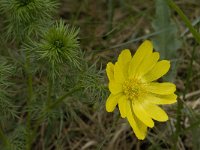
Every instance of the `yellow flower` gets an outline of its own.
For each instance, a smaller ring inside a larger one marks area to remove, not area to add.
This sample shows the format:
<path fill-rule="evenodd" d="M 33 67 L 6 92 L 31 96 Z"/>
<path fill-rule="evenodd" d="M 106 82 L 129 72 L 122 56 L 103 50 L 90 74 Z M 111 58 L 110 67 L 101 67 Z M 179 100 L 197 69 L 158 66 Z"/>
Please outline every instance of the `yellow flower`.
<path fill-rule="evenodd" d="M 111 113 L 115 108 L 117 104 L 122 118 L 126 118 L 130 124 L 137 138 L 143 140 L 146 136 L 147 131 L 147 127 L 153 128 L 154 124 L 154 120 L 162 122 L 167 121 L 168 117 L 164 110 L 159 107 L 158 104 L 171 104 L 176 102 L 177 97 L 174 93 L 177 87 L 172 83 L 167 82 L 159 83 L 155 81 L 167 73 L 170 67 L 170 62 L 166 60 L 159 61 L 159 52 L 153 52 L 153 47 L 151 41 L 145 40 L 138 49 L 133 57 L 128 49 L 123 50 L 119 56 L 117 61 L 114 66 L 110 61 L 107 65 L 106 70 L 109 81 L 109 89 L 111 93 L 106 102 L 106 110 Z"/>

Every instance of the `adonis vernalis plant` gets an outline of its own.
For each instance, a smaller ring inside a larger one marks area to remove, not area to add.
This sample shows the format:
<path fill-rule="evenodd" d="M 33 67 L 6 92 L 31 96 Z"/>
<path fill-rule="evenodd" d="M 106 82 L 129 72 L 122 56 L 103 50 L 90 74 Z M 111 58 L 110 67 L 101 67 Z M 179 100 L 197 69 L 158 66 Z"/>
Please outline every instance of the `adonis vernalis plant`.
<path fill-rule="evenodd" d="M 162 122 L 167 121 L 168 117 L 164 110 L 157 105 L 162 104 L 171 104 L 176 102 L 177 97 L 174 93 L 176 90 L 176 86 L 172 83 L 167 82 L 161 83 L 155 81 L 160 78 L 168 72 L 170 67 L 170 62 L 166 60 L 159 61 L 159 52 L 153 52 L 153 46 L 150 41 L 146 40 L 141 45 L 138 49 L 133 57 L 128 49 L 122 51 L 118 58 L 118 61 L 113 65 L 110 61 L 107 65 L 106 71 L 109 79 L 109 89 L 111 93 L 106 102 L 106 110 L 111 113 L 115 108 L 117 104 L 122 118 L 126 118 L 130 124 L 137 138 L 142 140 L 146 137 L 147 131 L 147 127 L 154 127 L 154 120 Z"/>

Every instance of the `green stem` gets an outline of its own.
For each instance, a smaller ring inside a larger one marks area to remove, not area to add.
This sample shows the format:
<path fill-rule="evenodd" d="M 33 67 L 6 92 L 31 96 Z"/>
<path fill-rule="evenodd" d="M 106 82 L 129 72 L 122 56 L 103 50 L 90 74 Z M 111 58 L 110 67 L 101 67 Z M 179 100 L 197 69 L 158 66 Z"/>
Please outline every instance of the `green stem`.
<path fill-rule="evenodd" d="M 114 10 L 113 1 L 114 0 L 108 0 L 108 29 L 109 31 L 112 30 L 113 15 Z"/>
<path fill-rule="evenodd" d="M 176 144 L 178 141 L 178 139 L 182 129 L 181 124 L 182 111 L 183 107 L 183 103 L 179 98 L 177 102 L 177 106 L 176 115 L 177 115 L 176 118 L 177 121 L 175 127 L 176 125 L 176 130 L 174 144 L 175 142 L 174 146 L 174 149 L 176 149 Z"/>
<path fill-rule="evenodd" d="M 9 142 L 7 138 L 4 134 L 2 128 L 0 128 L 0 138 L 4 146 L 7 147 L 9 146 Z"/>
<path fill-rule="evenodd" d="M 31 115 L 29 109 L 30 108 L 33 95 L 32 77 L 32 75 L 30 67 L 30 59 L 28 54 L 26 54 L 25 68 L 27 76 L 28 84 L 27 82 L 28 86 L 28 93 L 27 106 L 28 110 L 27 114 L 28 112 L 27 117 L 27 127 L 28 135 L 26 149 L 29 150 L 31 149 L 31 143 L 32 145 L 31 138 Z"/>
<path fill-rule="evenodd" d="M 188 127 L 184 129 L 184 132 L 190 131 L 191 129 L 196 128 L 200 125 L 200 118 L 199 120 L 192 124 Z"/>
<path fill-rule="evenodd" d="M 81 88 L 82 87 L 79 87 L 75 88 L 71 90 L 59 98 L 50 105 L 47 107 L 47 111 L 53 110 L 55 108 L 62 102 L 63 102 L 63 100 L 75 92 L 79 91 Z"/>
<path fill-rule="evenodd" d="M 50 104 L 51 100 L 52 88 L 53 84 L 51 80 L 49 79 L 48 83 L 49 82 L 48 88 L 47 99 L 47 104 Z"/>
<path fill-rule="evenodd" d="M 36 122 L 34 126 L 34 134 L 35 132 L 40 125 L 43 120 L 44 119 L 46 114 L 57 107 L 57 106 L 63 102 L 63 100 L 72 94 L 80 90 L 81 88 L 82 87 L 77 87 L 69 91 L 65 94 L 56 100 L 52 103 L 46 106 L 44 113 L 41 114 L 35 122 Z"/>
<path fill-rule="evenodd" d="M 191 57 L 189 66 L 187 71 L 187 75 L 186 79 L 185 88 L 183 92 L 183 97 L 182 101 L 180 100 L 178 100 L 177 111 L 177 119 L 176 130 L 176 134 L 175 143 L 177 143 L 178 142 L 178 138 L 179 136 L 182 132 L 181 122 L 182 112 L 183 106 L 183 102 L 186 101 L 186 93 L 187 93 L 190 86 L 190 81 L 192 74 L 192 66 L 194 59 L 196 47 L 195 45 L 192 52 L 192 57 Z M 177 144 L 174 144 L 174 145 L 175 146 Z"/>
<path fill-rule="evenodd" d="M 174 0 L 167 0 L 168 3 L 170 7 L 174 9 L 179 15 L 183 21 L 184 21 L 186 25 L 189 29 L 190 31 L 193 35 L 197 42 L 200 44 L 200 35 L 197 31 L 192 25 L 190 21 L 180 8 L 172 1 Z"/>

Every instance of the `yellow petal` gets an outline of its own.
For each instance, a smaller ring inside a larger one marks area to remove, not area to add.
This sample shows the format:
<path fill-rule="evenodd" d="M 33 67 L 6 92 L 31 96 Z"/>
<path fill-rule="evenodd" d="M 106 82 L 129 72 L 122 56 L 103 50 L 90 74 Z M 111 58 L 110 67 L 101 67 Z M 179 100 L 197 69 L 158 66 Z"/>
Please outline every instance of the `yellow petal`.
<path fill-rule="evenodd" d="M 106 67 L 106 71 L 108 78 L 110 81 L 113 80 L 114 80 L 114 64 L 113 64 L 110 62 L 109 62 Z"/>
<path fill-rule="evenodd" d="M 124 76 L 122 67 L 120 66 L 118 62 L 117 61 L 114 67 L 114 77 L 115 81 L 119 83 L 123 83 L 125 80 L 125 76 Z"/>
<path fill-rule="evenodd" d="M 163 83 L 153 82 L 149 84 L 147 90 L 152 93 L 163 95 L 167 95 L 172 94 L 176 91 L 176 87 L 173 83 L 165 82 Z"/>
<path fill-rule="evenodd" d="M 146 101 L 154 104 L 172 104 L 176 102 L 177 102 L 177 95 L 173 94 L 167 95 L 160 95 L 152 94 L 148 94 L 148 95 L 145 99 Z"/>
<path fill-rule="evenodd" d="M 118 103 L 119 108 L 122 119 L 123 118 L 127 117 L 126 116 L 126 106 L 127 100 L 125 95 L 124 95 L 120 97 Z"/>
<path fill-rule="evenodd" d="M 107 112 L 111 112 L 114 111 L 115 108 L 118 102 L 118 99 L 123 95 L 119 94 L 116 95 L 110 94 L 106 102 L 106 110 Z"/>
<path fill-rule="evenodd" d="M 154 124 L 153 120 L 149 116 L 143 107 L 143 105 L 139 104 L 141 103 L 136 100 L 133 104 L 132 107 L 133 105 L 133 110 L 138 119 L 142 121 L 145 125 L 152 128 L 154 125 Z"/>
<path fill-rule="evenodd" d="M 126 79 L 128 76 L 128 72 L 129 64 L 131 60 L 132 57 L 131 54 L 130 50 L 126 49 L 124 50 L 120 53 L 120 54 L 118 58 L 118 62 L 120 66 L 122 69 L 123 73 Z"/>
<path fill-rule="evenodd" d="M 146 82 L 150 82 L 158 79 L 168 72 L 170 67 L 170 62 L 166 60 L 161 60 L 163 61 L 159 61 L 152 69 L 153 70 L 151 70 L 146 74 L 145 74 L 143 78 L 144 78 Z"/>
<path fill-rule="evenodd" d="M 136 123 L 139 128 L 140 131 L 142 135 L 142 137 L 137 137 L 138 139 L 143 140 L 144 140 L 145 136 L 146 138 L 147 130 L 147 126 L 136 117 L 134 113 L 133 112 L 133 116 Z"/>
<path fill-rule="evenodd" d="M 159 53 L 157 52 L 153 52 L 155 53 L 152 53 L 146 56 L 139 67 L 137 72 L 136 74 L 138 75 L 135 75 L 140 77 L 142 76 L 151 70 L 156 64 L 159 58 Z"/>
<path fill-rule="evenodd" d="M 163 121 L 167 121 L 168 119 L 168 117 L 164 110 L 162 109 L 158 106 L 154 104 L 150 103 L 145 103 L 143 106 L 149 116 L 155 120 L 163 122 Z"/>
<path fill-rule="evenodd" d="M 122 84 L 112 81 L 110 81 L 109 84 L 109 89 L 111 93 L 115 95 L 116 94 L 121 93 L 123 89 L 122 88 Z"/>
<path fill-rule="evenodd" d="M 120 53 L 120 54 L 118 58 L 118 62 L 121 64 L 125 64 L 130 61 L 132 57 L 131 54 L 130 50 L 126 49 L 124 50 Z"/>
<path fill-rule="evenodd" d="M 145 57 L 152 53 L 153 49 L 153 46 L 151 42 L 147 40 L 145 41 L 141 44 L 133 57 L 130 62 L 129 69 L 129 76 L 132 76 L 130 77 L 134 76 L 137 71 L 137 69 L 142 61 Z"/>
<path fill-rule="evenodd" d="M 127 103 L 127 117 L 128 121 L 130 124 L 135 134 L 138 139 L 143 140 L 146 136 L 147 130 L 147 126 L 140 121 L 135 115 L 133 111 L 131 102 L 129 103 Z"/>

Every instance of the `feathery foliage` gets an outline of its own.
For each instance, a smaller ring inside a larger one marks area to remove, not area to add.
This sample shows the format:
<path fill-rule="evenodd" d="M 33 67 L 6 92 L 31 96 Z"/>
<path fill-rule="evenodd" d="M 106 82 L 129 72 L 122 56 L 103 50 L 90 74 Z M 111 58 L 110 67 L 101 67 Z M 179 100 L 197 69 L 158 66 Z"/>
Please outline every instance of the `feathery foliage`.
<path fill-rule="evenodd" d="M 90 96 L 89 97 L 90 103 L 96 103 L 100 102 L 102 104 L 103 101 L 106 97 L 108 93 L 107 92 L 107 88 L 104 84 L 103 72 L 101 70 L 97 72 L 97 71 L 95 63 L 93 63 L 95 64 L 89 67 L 87 64 L 85 67 L 85 69 L 84 69 L 79 77 L 80 86 L 84 89 L 84 93 L 88 93 L 86 94 Z"/>
<path fill-rule="evenodd" d="M 11 133 L 9 141 L 10 143 L 8 150 L 10 149 L 11 150 L 11 149 L 14 150 L 23 150 L 27 148 L 25 147 L 27 142 L 27 132 L 25 127 L 20 125 L 19 126 L 18 125 L 12 133 Z"/>
<path fill-rule="evenodd" d="M 13 74 L 13 67 L 6 62 L 6 60 L 1 58 L 0 61 L 0 111 L 0 116 L 1 120 L 6 119 L 8 119 L 10 117 L 14 117 L 16 116 L 16 112 L 15 107 L 10 98 L 10 93 L 8 93 L 8 90 L 11 85 L 10 79 L 9 79 Z"/>
<path fill-rule="evenodd" d="M 5 20 L 4 22 L 5 24 L 6 38 L 11 40 L 15 40 L 15 39 L 20 41 L 25 40 L 24 37 L 27 36 L 39 36 L 45 29 L 47 25 L 51 23 L 52 16 L 56 11 L 58 4 L 55 0 L 0 0 L 0 12 L 5 16 Z"/>

